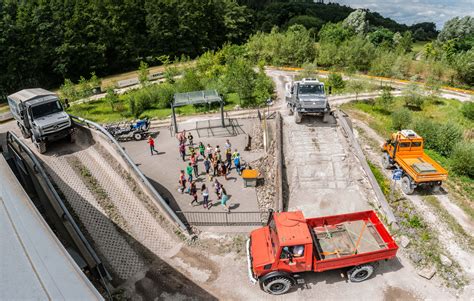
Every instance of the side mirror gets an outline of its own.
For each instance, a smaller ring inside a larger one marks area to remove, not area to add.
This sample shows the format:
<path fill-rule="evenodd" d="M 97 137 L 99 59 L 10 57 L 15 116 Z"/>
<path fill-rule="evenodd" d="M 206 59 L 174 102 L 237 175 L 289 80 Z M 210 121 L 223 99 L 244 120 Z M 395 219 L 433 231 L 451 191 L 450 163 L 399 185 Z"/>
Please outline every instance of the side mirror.
<path fill-rule="evenodd" d="M 329 86 L 328 89 L 329 96 L 330 95 L 332 94 L 332 86 Z"/>

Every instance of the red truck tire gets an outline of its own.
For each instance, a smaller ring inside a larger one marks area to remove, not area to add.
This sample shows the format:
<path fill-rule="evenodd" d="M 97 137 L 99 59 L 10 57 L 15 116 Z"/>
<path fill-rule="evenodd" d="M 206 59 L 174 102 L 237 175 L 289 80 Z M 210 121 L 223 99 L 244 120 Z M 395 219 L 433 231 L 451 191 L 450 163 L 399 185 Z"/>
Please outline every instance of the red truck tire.
<path fill-rule="evenodd" d="M 361 282 L 369 278 L 373 273 L 375 269 L 373 265 L 369 264 L 363 264 L 365 265 L 360 265 L 355 267 L 350 270 L 349 270 L 347 274 L 350 281 L 353 282 Z"/>
<path fill-rule="evenodd" d="M 293 281 L 289 278 L 284 276 L 275 276 L 277 277 L 272 277 L 266 280 L 262 283 L 262 287 L 264 291 L 270 294 L 277 295 L 285 294 L 291 287 L 293 285 Z"/>

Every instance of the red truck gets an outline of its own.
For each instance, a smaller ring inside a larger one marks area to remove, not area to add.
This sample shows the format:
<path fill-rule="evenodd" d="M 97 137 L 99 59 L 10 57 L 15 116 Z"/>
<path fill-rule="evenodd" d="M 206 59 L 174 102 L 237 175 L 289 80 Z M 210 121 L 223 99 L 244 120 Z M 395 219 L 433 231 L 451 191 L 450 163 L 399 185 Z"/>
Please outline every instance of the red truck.
<path fill-rule="evenodd" d="M 252 231 L 247 242 L 247 253 L 249 277 L 251 282 L 260 284 L 261 289 L 270 294 L 278 295 L 286 293 L 293 285 L 304 282 L 300 274 L 304 272 L 320 272 L 336 269 L 347 269 L 347 277 L 352 282 L 361 282 L 370 277 L 378 264 L 378 261 L 391 259 L 395 257 L 398 249 L 397 245 L 374 211 L 367 211 L 338 215 L 306 219 L 301 211 L 290 212 L 272 213 L 266 226 Z"/>

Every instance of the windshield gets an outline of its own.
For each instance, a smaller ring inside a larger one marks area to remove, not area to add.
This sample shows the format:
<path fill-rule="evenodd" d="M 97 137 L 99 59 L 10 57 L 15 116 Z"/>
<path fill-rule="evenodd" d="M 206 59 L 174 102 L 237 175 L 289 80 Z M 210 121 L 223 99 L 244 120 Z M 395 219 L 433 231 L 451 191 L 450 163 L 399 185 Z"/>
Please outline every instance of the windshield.
<path fill-rule="evenodd" d="M 63 111 L 62 107 L 58 101 L 52 101 L 54 102 L 50 102 L 35 106 L 31 108 L 33 120 L 47 115 L 52 114 Z"/>
<path fill-rule="evenodd" d="M 278 248 L 279 248 L 278 243 L 278 238 L 277 231 L 275 223 L 274 218 L 272 217 L 268 225 L 270 230 L 270 238 L 272 246 L 273 255 L 275 256 Z"/>
<path fill-rule="evenodd" d="M 299 87 L 298 94 L 324 94 L 324 89 L 323 85 L 313 84 L 300 84 Z"/>

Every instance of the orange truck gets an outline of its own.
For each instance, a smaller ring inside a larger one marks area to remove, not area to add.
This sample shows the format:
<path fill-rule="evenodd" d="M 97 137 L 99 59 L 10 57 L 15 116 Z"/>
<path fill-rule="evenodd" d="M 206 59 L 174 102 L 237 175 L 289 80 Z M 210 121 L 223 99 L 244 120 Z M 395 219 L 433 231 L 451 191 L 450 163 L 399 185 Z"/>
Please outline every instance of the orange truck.
<path fill-rule="evenodd" d="M 321 272 L 329 270 L 344 269 L 350 282 L 362 282 L 371 276 L 378 265 L 379 261 L 395 258 L 398 249 L 397 245 L 374 211 L 368 211 L 306 219 L 301 211 L 294 212 L 280 212 L 271 214 L 267 225 L 251 232 L 250 237 L 247 241 L 247 254 L 249 279 L 253 284 L 259 283 L 262 290 L 270 294 L 279 295 L 286 293 L 290 288 L 298 283 L 304 283 L 304 279 L 301 274 L 307 272 Z"/>
<path fill-rule="evenodd" d="M 408 195 L 413 193 L 415 188 L 422 186 L 426 186 L 434 190 L 438 190 L 443 181 L 447 180 L 448 172 L 425 153 L 423 148 L 424 144 L 423 138 L 411 130 L 403 130 L 392 134 L 390 139 L 385 142 L 382 147 L 383 154 L 382 161 L 384 168 L 388 169 L 396 167 L 402 170 L 401 186 L 404 193 Z"/>

